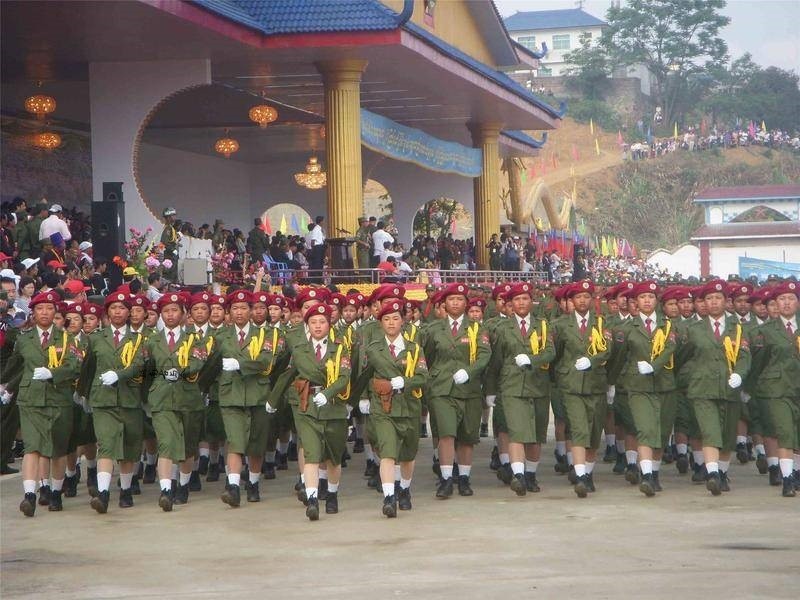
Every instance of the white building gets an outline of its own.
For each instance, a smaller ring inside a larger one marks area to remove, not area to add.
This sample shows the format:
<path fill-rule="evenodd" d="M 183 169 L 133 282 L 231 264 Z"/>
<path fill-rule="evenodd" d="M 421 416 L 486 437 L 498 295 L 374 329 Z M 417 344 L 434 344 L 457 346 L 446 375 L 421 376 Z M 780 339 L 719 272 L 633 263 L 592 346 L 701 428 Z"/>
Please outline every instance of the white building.
<path fill-rule="evenodd" d="M 787 265 L 800 263 L 800 184 L 709 188 L 699 193 L 693 201 L 704 208 L 704 225 L 693 234 L 691 240 L 699 246 L 701 274 L 705 276 L 712 274 L 722 277 L 732 274 L 740 274 L 740 263 L 742 259 L 754 259 Z"/>

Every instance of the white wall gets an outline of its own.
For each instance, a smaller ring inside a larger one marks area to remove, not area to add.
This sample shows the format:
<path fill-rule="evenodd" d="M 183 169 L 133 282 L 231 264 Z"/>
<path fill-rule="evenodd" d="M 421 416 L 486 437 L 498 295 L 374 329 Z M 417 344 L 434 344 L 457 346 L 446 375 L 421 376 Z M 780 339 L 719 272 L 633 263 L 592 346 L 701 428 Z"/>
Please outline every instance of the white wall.
<path fill-rule="evenodd" d="M 647 258 L 647 264 L 654 265 L 660 268 L 666 269 L 673 273 L 679 273 L 685 277 L 693 276 L 700 277 L 700 252 L 699 247 L 690 244 L 686 244 L 671 253 L 665 250 L 660 250 L 653 253 Z"/>
<path fill-rule="evenodd" d="M 722 277 L 739 272 L 739 256 L 784 262 L 800 263 L 800 241 L 796 238 L 777 238 L 773 240 L 758 240 L 754 241 L 742 240 L 716 241 L 710 242 L 710 273 Z"/>
<path fill-rule="evenodd" d="M 516 41 L 522 36 L 535 35 L 535 42 L 537 51 L 540 51 L 542 42 L 546 42 L 548 49 L 548 53 L 544 58 L 540 60 L 541 66 L 552 69 L 552 76 L 559 76 L 563 74 L 563 70 L 569 65 L 565 63 L 564 56 L 568 53 L 580 47 L 580 37 L 584 32 L 588 32 L 592 33 L 592 41 L 597 40 L 601 37 L 602 29 L 599 25 L 594 27 L 578 28 L 553 29 L 534 31 L 516 31 L 511 34 L 512 38 Z M 554 50 L 553 35 L 564 35 L 566 34 L 570 35 L 570 48 L 567 50 Z"/>

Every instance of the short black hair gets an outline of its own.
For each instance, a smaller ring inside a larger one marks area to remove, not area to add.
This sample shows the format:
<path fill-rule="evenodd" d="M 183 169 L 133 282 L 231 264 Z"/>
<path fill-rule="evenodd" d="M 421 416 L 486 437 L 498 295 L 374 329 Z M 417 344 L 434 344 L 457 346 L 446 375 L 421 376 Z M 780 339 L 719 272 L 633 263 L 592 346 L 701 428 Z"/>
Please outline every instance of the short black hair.
<path fill-rule="evenodd" d="M 42 282 L 49 288 L 56 288 L 60 282 L 60 278 L 58 274 L 53 271 L 46 271 L 42 276 Z"/>
<path fill-rule="evenodd" d="M 323 222 L 324 218 L 323 216 L 316 216 L 315 221 L 316 224 L 319 224 Z"/>
<path fill-rule="evenodd" d="M 157 273 L 152 273 L 148 275 L 148 284 L 152 284 L 158 282 L 161 278 L 159 274 Z"/>

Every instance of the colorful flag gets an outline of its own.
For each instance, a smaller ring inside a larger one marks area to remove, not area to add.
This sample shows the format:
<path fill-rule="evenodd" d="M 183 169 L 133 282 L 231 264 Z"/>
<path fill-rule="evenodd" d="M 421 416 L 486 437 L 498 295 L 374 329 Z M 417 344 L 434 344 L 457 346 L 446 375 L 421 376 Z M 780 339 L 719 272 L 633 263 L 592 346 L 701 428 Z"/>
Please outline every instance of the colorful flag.
<path fill-rule="evenodd" d="M 676 141 L 678 138 L 678 129 L 677 120 L 674 125 L 674 131 L 673 136 Z"/>
<path fill-rule="evenodd" d="M 648 125 L 647 134 L 646 139 L 648 144 L 652 144 L 653 140 L 653 138 L 650 125 Z"/>
<path fill-rule="evenodd" d="M 570 175 L 571 177 L 575 177 L 575 170 L 574 165 L 571 165 L 570 170 Z"/>
<path fill-rule="evenodd" d="M 761 130 L 762 132 L 766 132 L 766 127 L 765 122 L 763 119 L 761 125 Z"/>
<path fill-rule="evenodd" d="M 701 121 L 700 127 L 701 135 L 706 135 L 707 133 L 707 123 L 705 118 L 704 117 Z"/>
<path fill-rule="evenodd" d="M 527 182 L 527 173 L 524 169 L 520 171 L 520 178 L 523 185 Z"/>
<path fill-rule="evenodd" d="M 300 227 L 299 231 L 302 236 L 307 230 L 307 224 L 306 220 L 305 215 L 301 213 L 300 218 Z"/>
<path fill-rule="evenodd" d="M 573 203 L 576 203 L 577 201 L 576 182 L 575 178 L 574 180 L 573 178 L 572 198 Z"/>
<path fill-rule="evenodd" d="M 593 120 L 594 119 L 590 118 L 590 131 L 593 136 L 594 134 L 594 127 Z"/>
<path fill-rule="evenodd" d="M 622 146 L 624 143 L 623 137 L 621 133 L 621 130 L 618 130 L 618 132 L 617 141 L 619 146 Z"/>
<path fill-rule="evenodd" d="M 281 233 L 286 234 L 287 232 L 288 227 L 285 215 L 285 212 L 282 216 L 280 223 L 280 229 Z"/>
<path fill-rule="evenodd" d="M 595 144 L 596 154 L 599 156 L 601 152 L 600 151 L 599 141 L 596 137 L 595 139 Z"/>
<path fill-rule="evenodd" d="M 752 138 L 755 134 L 755 125 L 753 121 L 751 120 L 748 124 L 748 133 Z"/>
<path fill-rule="evenodd" d="M 293 213 L 290 220 L 292 229 L 297 233 L 299 234 L 303 233 L 300 230 L 299 225 L 296 214 Z"/>
<path fill-rule="evenodd" d="M 266 233 L 270 235 L 272 235 L 273 231 L 272 230 L 272 226 L 269 217 L 265 215 L 265 216 L 263 220 L 263 228 Z"/>

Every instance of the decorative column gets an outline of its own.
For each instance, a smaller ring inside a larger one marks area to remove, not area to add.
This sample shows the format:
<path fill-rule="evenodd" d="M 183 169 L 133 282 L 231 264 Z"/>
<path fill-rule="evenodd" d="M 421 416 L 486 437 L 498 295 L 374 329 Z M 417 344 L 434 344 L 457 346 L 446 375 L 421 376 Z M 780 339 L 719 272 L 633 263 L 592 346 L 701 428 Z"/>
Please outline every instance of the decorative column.
<path fill-rule="evenodd" d="M 327 232 L 329 237 L 340 237 L 344 235 L 341 230 L 349 231 L 354 234 L 358 226 L 357 220 L 363 209 L 363 193 L 360 118 L 360 81 L 368 61 L 346 59 L 319 62 L 314 65 L 322 75 L 324 86 L 326 123 L 327 181 Z"/>
<path fill-rule="evenodd" d="M 480 123 L 469 125 L 474 145 L 482 150 L 482 175 L 474 179 L 474 216 L 476 256 L 479 269 L 485 270 L 489 269 L 489 253 L 486 245 L 494 233 L 500 234 L 499 221 L 500 202 L 499 191 L 499 169 L 500 163 L 498 138 L 502 125 L 497 123 Z"/>

